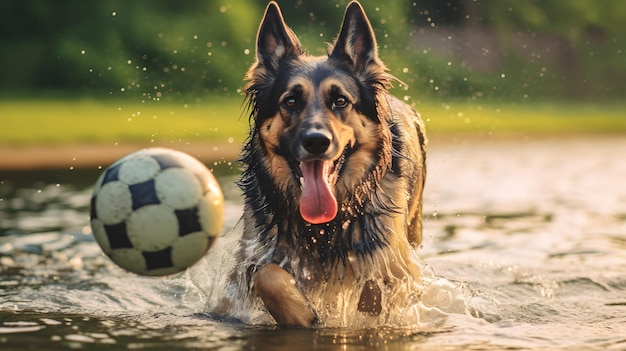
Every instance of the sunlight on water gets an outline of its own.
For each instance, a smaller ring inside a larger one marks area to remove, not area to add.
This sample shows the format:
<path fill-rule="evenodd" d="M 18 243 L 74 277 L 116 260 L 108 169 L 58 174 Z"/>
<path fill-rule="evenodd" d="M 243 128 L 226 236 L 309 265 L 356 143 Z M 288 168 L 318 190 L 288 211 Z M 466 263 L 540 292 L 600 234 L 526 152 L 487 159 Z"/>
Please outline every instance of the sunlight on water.
<path fill-rule="evenodd" d="M 341 301 L 350 300 L 350 289 L 346 286 L 336 301 L 316 301 L 318 310 L 326 312 L 327 328 L 301 329 L 277 328 L 260 304 L 240 305 L 239 317 L 250 324 L 221 319 L 209 312 L 226 291 L 223 276 L 236 261 L 232 252 L 219 250 L 235 243 L 241 228 L 236 225 L 241 212 L 240 196 L 232 175 L 220 179 L 226 198 L 226 227 L 233 228 L 199 264 L 181 274 L 166 278 L 144 278 L 123 271 L 104 256 L 88 231 L 88 209 L 91 187 L 98 174 L 81 170 L 61 171 L 88 178 L 71 182 L 46 174 L 0 174 L 0 292 L 0 349 L 23 350 L 26 345 L 42 349 L 88 348 L 93 345 L 152 350 L 215 348 L 248 349 L 262 345 L 287 345 L 294 349 L 343 347 L 372 348 L 394 350 L 530 349 L 534 350 L 623 349 L 626 324 L 626 221 L 626 186 L 618 180 L 626 173 L 626 164 L 621 161 L 626 140 L 620 138 L 526 142 L 487 142 L 431 146 L 424 212 L 430 214 L 424 221 L 424 245 L 417 252 L 424 279 L 417 295 L 389 313 L 389 325 L 373 329 L 351 328 L 330 328 L 350 319 L 364 327 L 367 321 L 349 313 L 340 319 Z"/>

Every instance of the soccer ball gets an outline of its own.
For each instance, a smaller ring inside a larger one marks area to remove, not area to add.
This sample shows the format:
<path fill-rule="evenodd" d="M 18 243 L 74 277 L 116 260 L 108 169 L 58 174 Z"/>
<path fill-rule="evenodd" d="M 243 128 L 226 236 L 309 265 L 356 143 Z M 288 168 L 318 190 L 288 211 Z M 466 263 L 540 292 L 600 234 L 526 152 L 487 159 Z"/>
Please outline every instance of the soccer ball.
<path fill-rule="evenodd" d="M 105 254 L 121 267 L 138 274 L 154 276 L 168 275 L 182 271 L 196 262 L 207 252 L 222 229 L 223 221 L 223 194 L 213 174 L 198 160 L 182 152 L 164 148 L 150 148 L 127 155 L 114 163 L 102 173 L 96 183 L 91 201 L 91 226 L 95 238 Z"/>

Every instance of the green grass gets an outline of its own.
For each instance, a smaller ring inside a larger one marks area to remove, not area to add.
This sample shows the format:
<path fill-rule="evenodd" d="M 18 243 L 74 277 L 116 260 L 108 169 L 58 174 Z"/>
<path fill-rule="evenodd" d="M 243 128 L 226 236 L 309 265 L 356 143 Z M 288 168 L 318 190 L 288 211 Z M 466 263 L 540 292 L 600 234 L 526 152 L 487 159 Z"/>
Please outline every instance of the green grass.
<path fill-rule="evenodd" d="M 126 142 L 187 141 L 242 142 L 247 135 L 248 117 L 243 113 L 242 98 L 220 98 L 213 101 L 195 104 L 156 102 L 147 103 L 123 101 L 22 99 L 10 100 L 0 100 L 0 146 L 20 146 Z M 482 104 L 474 102 L 453 102 L 420 102 L 417 106 L 426 122 L 427 131 L 431 136 L 460 133 L 482 135 L 507 135 L 512 134 L 555 135 L 597 133 L 626 133 L 626 103 L 602 104 L 578 103 L 549 103 L 518 105 L 503 103 Z"/>
<path fill-rule="evenodd" d="M 626 104 L 622 103 L 599 104 L 562 102 L 529 104 L 494 103 L 484 104 L 469 102 L 452 102 L 448 103 L 417 105 L 426 123 L 428 132 L 432 134 L 443 134 L 457 133 L 501 135 L 519 134 L 532 135 L 552 135 L 556 136 L 578 134 L 626 134 Z"/>
<path fill-rule="evenodd" d="M 244 140 L 248 126 L 248 116 L 243 114 L 242 99 L 219 99 L 210 103 L 196 104 L 181 104 L 153 102 L 146 103 L 123 101 L 73 100 L 10 100 L 0 101 L 1 120 L 0 137 L 0 145 L 16 146 L 122 142 L 175 141 L 205 140 L 223 142 Z"/>

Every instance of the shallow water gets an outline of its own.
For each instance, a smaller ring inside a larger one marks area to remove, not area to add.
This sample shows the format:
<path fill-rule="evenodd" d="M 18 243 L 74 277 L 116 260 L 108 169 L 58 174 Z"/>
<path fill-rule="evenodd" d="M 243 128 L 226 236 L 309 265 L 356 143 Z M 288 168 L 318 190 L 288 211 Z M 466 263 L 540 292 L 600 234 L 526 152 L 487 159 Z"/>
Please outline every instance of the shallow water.
<path fill-rule="evenodd" d="M 90 187 L 97 177 L 97 171 L 0 172 L 0 350 L 115 349 L 300 349 L 479 350 L 525 349 L 548 350 L 626 350 L 626 137 L 584 137 L 567 139 L 516 140 L 435 140 L 431 142 L 428 163 L 429 171 L 425 196 L 425 241 L 419 252 L 436 281 L 429 296 L 437 317 L 446 319 L 425 329 L 280 329 L 269 326 L 254 326 L 216 319 L 203 312 L 204 299 L 187 274 L 166 278 L 145 278 L 123 272 L 103 256 L 91 236 L 88 221 Z M 234 226 L 241 211 L 239 192 L 233 185 L 234 171 L 226 169 L 220 179 L 227 198 L 227 226 Z M 450 290 L 460 295 L 468 306 L 465 313 L 444 313 L 435 304 L 448 301 Z"/>

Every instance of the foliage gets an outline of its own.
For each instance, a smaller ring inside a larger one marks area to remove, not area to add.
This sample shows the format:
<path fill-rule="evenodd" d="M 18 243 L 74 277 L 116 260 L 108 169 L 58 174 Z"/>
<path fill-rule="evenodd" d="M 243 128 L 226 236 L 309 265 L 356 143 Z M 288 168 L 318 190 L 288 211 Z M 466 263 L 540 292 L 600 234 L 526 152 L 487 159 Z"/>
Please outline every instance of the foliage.
<path fill-rule="evenodd" d="M 188 0 L 181 2 L 171 0 L 97 1 L 63 0 L 8 0 L 0 2 L 0 64 L 4 69 L 0 90 L 4 96 L 29 95 L 33 92 L 62 91 L 96 97 L 128 97 L 145 101 L 208 101 L 219 95 L 238 95 L 246 69 L 254 60 L 256 30 L 266 3 L 255 0 Z M 584 0 L 510 0 L 388 1 L 383 5 L 373 0 L 361 0 L 376 30 L 382 57 L 389 65 L 393 73 L 411 87 L 400 93 L 425 99 L 457 97 L 473 99 L 502 98 L 513 101 L 540 98 L 622 97 L 626 91 L 626 68 L 623 62 L 626 43 L 626 2 L 607 0 L 590 1 Z M 313 54 L 322 54 L 337 32 L 347 0 L 293 1 L 280 1 L 287 20 Z M 469 49 L 481 51 L 480 47 L 465 47 L 466 43 L 453 41 L 458 37 L 480 40 L 482 35 L 491 38 L 482 56 L 472 59 L 466 55 Z M 454 44 L 448 49 L 443 49 L 448 39 Z"/>

